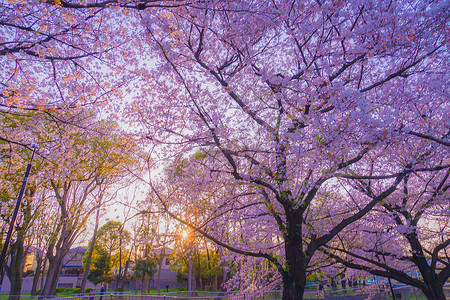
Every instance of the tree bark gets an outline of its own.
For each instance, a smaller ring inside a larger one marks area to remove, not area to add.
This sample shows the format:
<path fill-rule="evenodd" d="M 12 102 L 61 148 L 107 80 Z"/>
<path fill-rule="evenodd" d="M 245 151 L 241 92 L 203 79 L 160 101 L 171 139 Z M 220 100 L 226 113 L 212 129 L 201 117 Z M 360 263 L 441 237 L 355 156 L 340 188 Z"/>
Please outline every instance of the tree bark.
<path fill-rule="evenodd" d="M 423 289 L 422 291 L 428 300 L 445 300 L 447 299 L 444 292 L 443 285 L 441 284 L 435 284 L 434 287 L 432 287 L 428 289 Z"/>
<path fill-rule="evenodd" d="M 192 295 L 192 256 L 189 257 L 188 268 L 188 297 L 191 297 Z"/>
<path fill-rule="evenodd" d="M 282 300 L 299 300 L 303 299 L 303 294 L 305 289 L 306 281 L 306 271 L 305 256 L 301 248 L 301 244 L 288 242 L 285 246 L 286 260 L 286 264 L 289 271 L 285 271 L 282 277 L 283 283 L 283 291 Z"/>
<path fill-rule="evenodd" d="M 285 246 L 286 266 L 282 272 L 283 288 L 282 300 L 302 300 L 306 284 L 306 271 L 307 261 L 306 256 L 302 248 L 302 219 L 301 212 L 297 211 L 293 211 L 290 209 L 286 209 L 287 227 L 287 232 L 285 240 Z"/>
<path fill-rule="evenodd" d="M 138 284 L 139 282 L 137 278 L 134 279 L 134 285 L 135 283 L 134 290 L 136 294 L 138 291 Z"/>
<path fill-rule="evenodd" d="M 158 265 L 157 285 L 157 293 L 159 296 L 160 292 L 160 285 L 161 273 L 163 261 L 164 261 L 165 247 L 162 247 L 159 258 Z"/>
<path fill-rule="evenodd" d="M 119 291 L 119 284 L 122 277 L 122 237 L 119 237 L 119 270 L 118 275 L 116 279 L 116 291 Z M 123 289 L 122 291 L 119 292 L 123 292 Z"/>
<path fill-rule="evenodd" d="M 425 284 L 425 287 L 421 289 L 424 294 L 428 300 L 443 300 L 447 299 L 444 292 L 444 282 L 441 282 L 437 275 L 430 270 L 430 272 L 424 276 L 423 276 Z M 421 274 L 424 275 L 424 273 Z"/>
<path fill-rule="evenodd" d="M 202 290 L 203 290 L 203 280 L 202 275 L 201 262 L 201 258 L 198 252 L 197 255 L 198 271 L 199 277 L 198 275 L 199 289 Z"/>
<path fill-rule="evenodd" d="M 24 248 L 24 240 L 19 236 L 16 241 L 11 245 L 10 250 L 10 255 L 11 259 L 10 262 L 10 266 L 6 268 L 7 274 L 11 284 L 11 290 L 9 296 L 9 300 L 19 300 L 22 288 L 23 272 L 26 255 L 26 252 Z"/>
<path fill-rule="evenodd" d="M 142 280 L 141 293 L 143 294 L 147 292 L 147 287 L 148 277 L 146 274 Z"/>
<path fill-rule="evenodd" d="M 47 276 L 44 286 L 44 287 L 41 292 L 39 298 L 40 299 L 48 298 L 50 296 L 54 296 L 56 293 L 57 284 L 59 280 L 60 274 L 62 268 L 63 262 L 63 256 L 59 253 L 52 257 L 53 258 L 48 257 L 49 261 L 49 265 L 48 269 Z"/>
<path fill-rule="evenodd" d="M 124 272 L 122 279 L 121 287 L 121 291 L 124 292 L 125 282 L 127 279 L 127 272 L 129 264 L 130 257 L 128 257 L 128 258 L 125 265 Z M 131 256 L 131 251 L 130 254 Z"/>
<path fill-rule="evenodd" d="M 87 258 L 82 281 L 80 289 L 80 293 L 84 293 L 85 288 L 89 271 L 90 266 L 92 258 L 92 256 L 96 241 L 96 237 L 98 229 L 99 223 L 99 218 L 101 202 L 101 198 L 100 197 L 99 206 L 97 210 L 93 235 L 89 249 L 88 257 Z"/>
<path fill-rule="evenodd" d="M 37 286 L 38 283 L 41 275 L 44 271 L 45 265 L 45 259 L 42 255 L 39 250 L 37 250 L 35 256 L 36 254 L 36 270 L 33 279 L 32 287 L 31 292 L 31 297 L 32 297 L 36 294 Z"/>

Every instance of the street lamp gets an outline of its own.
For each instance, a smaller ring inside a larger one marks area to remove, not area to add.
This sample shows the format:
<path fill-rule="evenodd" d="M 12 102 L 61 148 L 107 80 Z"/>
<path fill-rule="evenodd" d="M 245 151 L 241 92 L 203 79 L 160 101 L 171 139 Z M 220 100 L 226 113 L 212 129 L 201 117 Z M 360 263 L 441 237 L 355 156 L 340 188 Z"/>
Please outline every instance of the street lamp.
<path fill-rule="evenodd" d="M 26 185 L 29 174 L 31 169 L 31 165 L 38 145 L 32 141 L 31 146 L 33 150 L 32 155 L 30 161 L 27 166 L 26 170 L 21 187 L 19 193 L 16 204 L 10 224 L 10 226 L 6 238 L 5 243 L 4 243 L 0 257 L 0 292 L 1 290 L 4 277 L 4 270 L 3 270 L 5 262 L 7 252 L 11 238 L 15 223 L 21 203 L 21 202 Z"/>

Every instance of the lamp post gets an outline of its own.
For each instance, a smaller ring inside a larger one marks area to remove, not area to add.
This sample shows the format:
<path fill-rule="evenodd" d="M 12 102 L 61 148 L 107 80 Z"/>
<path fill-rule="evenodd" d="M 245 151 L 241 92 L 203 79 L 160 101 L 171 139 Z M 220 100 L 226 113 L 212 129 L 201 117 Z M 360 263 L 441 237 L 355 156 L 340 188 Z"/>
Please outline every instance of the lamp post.
<path fill-rule="evenodd" d="M 4 267 L 6 256 L 10 241 L 11 241 L 12 233 L 21 203 L 21 202 L 31 168 L 32 162 L 38 145 L 32 141 L 31 146 L 33 149 L 32 155 L 30 161 L 27 166 L 26 170 L 21 187 L 19 193 L 16 204 L 10 224 L 10 226 L 6 238 L 5 243 L 4 243 L 0 257 L 0 292 L 1 290 L 4 277 Z"/>

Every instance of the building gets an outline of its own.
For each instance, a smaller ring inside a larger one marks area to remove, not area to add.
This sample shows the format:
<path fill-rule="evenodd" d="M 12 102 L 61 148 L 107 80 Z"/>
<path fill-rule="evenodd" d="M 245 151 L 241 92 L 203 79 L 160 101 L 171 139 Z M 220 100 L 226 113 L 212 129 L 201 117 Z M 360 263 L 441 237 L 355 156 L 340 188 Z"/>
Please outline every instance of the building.
<path fill-rule="evenodd" d="M 160 275 L 159 272 L 159 267 L 156 274 L 155 274 L 150 282 L 150 288 L 157 288 L 158 276 L 160 281 L 160 288 L 166 288 L 167 286 L 170 288 L 177 288 L 181 286 L 186 286 L 177 281 L 177 272 L 171 270 L 170 254 L 172 253 L 172 249 L 166 247 L 163 250 L 163 254 Z"/>
<path fill-rule="evenodd" d="M 83 267 L 82 260 L 87 248 L 85 247 L 78 247 L 70 249 L 64 260 L 57 287 L 62 288 L 73 288 L 80 287 L 83 275 Z M 24 270 L 24 276 L 22 286 L 22 293 L 29 293 L 31 292 L 34 275 L 37 263 L 37 254 L 39 250 L 34 248 L 30 248 L 27 255 Z M 11 289 L 9 278 L 4 276 L 1 293 L 8 293 Z M 40 277 L 37 285 L 38 289 L 42 287 L 47 277 Z M 92 287 L 98 289 L 101 287 L 94 285 L 88 281 L 85 287 Z M 45 275 L 49 263 L 46 264 L 44 275 Z"/>
<path fill-rule="evenodd" d="M 73 288 L 80 287 L 83 276 L 83 266 L 82 261 L 83 257 L 87 250 L 87 247 L 77 247 L 69 250 L 68 254 L 64 258 L 63 264 L 60 275 L 59 281 L 57 287 L 64 288 Z"/>
<path fill-rule="evenodd" d="M 63 261 L 63 264 L 57 286 L 59 288 L 76 288 L 81 286 L 83 275 L 83 258 L 87 250 L 87 247 L 77 247 L 69 250 Z M 157 266 L 157 272 L 148 283 L 149 289 L 156 289 L 158 284 L 158 277 L 160 284 L 160 288 L 164 289 L 167 287 L 171 288 L 186 287 L 186 282 L 181 283 L 177 282 L 177 272 L 171 270 L 170 254 L 172 253 L 172 249 L 165 247 L 162 251 L 162 256 L 161 267 Z M 24 277 L 22 287 L 22 293 L 27 293 L 31 292 L 34 275 L 37 263 L 37 254 L 39 250 L 30 247 L 24 268 Z M 128 290 L 141 290 L 142 281 L 137 281 L 131 277 L 134 264 L 136 264 L 132 261 L 128 261 L 127 275 L 123 287 Z M 9 279 L 6 275 L 3 281 L 1 293 L 8 293 L 10 290 L 10 283 Z M 45 277 L 41 277 L 37 285 L 38 289 L 42 287 L 46 279 Z M 100 290 L 101 286 L 95 286 L 87 280 L 86 287 L 91 287 Z M 112 281 L 107 288 L 115 289 L 116 281 Z M 122 281 L 118 285 L 122 287 Z M 48 262 L 45 269 L 47 270 Z"/>
<path fill-rule="evenodd" d="M 177 272 L 171 270 L 170 265 L 171 267 L 170 254 L 172 253 L 172 249 L 168 248 L 164 248 L 160 250 L 155 250 L 156 253 L 161 253 L 162 250 L 162 255 L 161 268 L 157 267 L 157 271 L 153 277 L 149 280 L 147 287 L 150 289 L 156 289 L 158 284 L 158 279 L 159 277 L 160 288 L 164 289 L 167 287 L 171 288 L 186 287 L 186 283 L 179 283 L 177 280 Z M 125 290 L 134 290 L 141 291 L 142 285 L 142 280 L 136 280 L 131 276 L 135 262 L 133 261 L 128 261 L 127 275 L 123 282 L 123 286 Z M 116 289 L 116 282 L 114 281 L 108 285 L 108 289 Z M 122 288 L 122 279 L 118 286 Z M 117 273 L 117 270 L 114 271 Z"/>

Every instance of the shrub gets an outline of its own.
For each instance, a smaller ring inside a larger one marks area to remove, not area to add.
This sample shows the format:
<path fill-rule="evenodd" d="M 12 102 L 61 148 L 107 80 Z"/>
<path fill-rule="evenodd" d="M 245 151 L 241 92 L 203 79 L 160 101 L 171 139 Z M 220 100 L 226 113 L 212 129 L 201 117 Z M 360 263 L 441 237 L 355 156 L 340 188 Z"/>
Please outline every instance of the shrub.
<path fill-rule="evenodd" d="M 79 293 L 80 289 L 81 288 L 68 288 L 62 293 L 65 294 L 75 294 Z"/>

